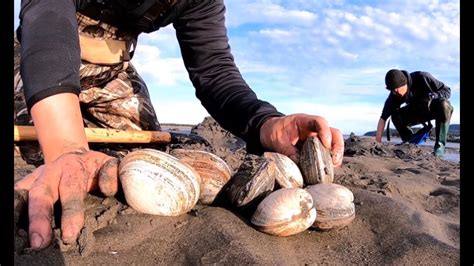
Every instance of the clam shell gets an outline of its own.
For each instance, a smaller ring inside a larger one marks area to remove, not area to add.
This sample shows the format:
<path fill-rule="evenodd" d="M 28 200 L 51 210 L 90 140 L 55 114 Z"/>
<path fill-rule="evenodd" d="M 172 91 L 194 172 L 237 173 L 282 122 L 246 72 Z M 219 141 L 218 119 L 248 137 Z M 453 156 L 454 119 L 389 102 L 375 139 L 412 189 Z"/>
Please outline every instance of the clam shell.
<path fill-rule="evenodd" d="M 275 182 L 275 165 L 262 156 L 254 160 L 248 154 L 244 161 L 229 182 L 228 197 L 233 205 L 239 207 L 243 207 L 257 201 L 273 191 Z"/>
<path fill-rule="evenodd" d="M 152 149 L 143 149 L 131 152 L 124 157 L 119 166 L 119 176 L 124 192 L 127 203 L 134 209 L 142 213 L 166 216 L 176 216 L 186 213 L 194 207 L 198 200 L 200 192 L 200 176 L 191 167 L 181 162 L 176 158 L 170 155 L 160 151 Z"/>
<path fill-rule="evenodd" d="M 355 206 L 353 202 L 354 198 L 353 193 L 347 188 L 341 185 L 332 183 L 326 184 L 319 184 L 308 186 L 305 188 L 311 195 L 313 199 L 314 205 L 317 211 L 318 215 L 312 227 L 322 230 L 339 229 L 351 223 L 355 216 Z"/>
<path fill-rule="evenodd" d="M 257 228 L 259 230 L 268 234 L 280 236 L 287 236 L 297 234 L 309 228 L 314 222 L 316 218 L 316 211 L 313 205 L 313 201 L 311 195 L 303 189 L 299 188 L 282 188 L 269 194 L 258 206 L 251 219 L 251 221 Z"/>
<path fill-rule="evenodd" d="M 291 160 L 288 156 L 279 153 L 273 152 L 265 152 L 263 156 L 268 159 L 275 164 L 275 178 L 277 183 L 283 188 L 303 188 L 303 177 L 299 168 L 297 164 Z"/>
<path fill-rule="evenodd" d="M 174 156 L 183 162 L 191 166 L 200 175 L 201 179 L 200 193 L 199 202 L 202 204 L 211 204 L 226 183 L 230 180 L 231 174 L 231 170 L 225 161 L 216 155 L 206 151 L 185 149 L 175 149 L 170 151 L 170 155 Z"/>
<path fill-rule="evenodd" d="M 312 136 L 307 139 L 304 144 L 300 152 L 299 165 L 302 174 L 306 185 L 312 185 L 320 183 L 332 183 L 334 179 L 334 167 L 332 161 L 331 155 L 329 150 L 323 146 L 318 137 Z"/>

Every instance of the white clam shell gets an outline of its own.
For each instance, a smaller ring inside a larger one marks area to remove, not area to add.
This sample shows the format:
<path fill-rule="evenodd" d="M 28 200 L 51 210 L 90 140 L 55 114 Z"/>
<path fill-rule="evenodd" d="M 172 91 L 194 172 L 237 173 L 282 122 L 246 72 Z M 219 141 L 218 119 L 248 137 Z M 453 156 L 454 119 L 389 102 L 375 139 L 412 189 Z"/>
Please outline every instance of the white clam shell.
<path fill-rule="evenodd" d="M 347 188 L 341 185 L 332 183 L 322 184 L 311 185 L 305 188 L 311 195 L 313 198 L 314 206 L 317 210 L 318 216 L 313 226 L 314 227 L 321 230 L 338 229 L 344 227 L 350 223 L 351 223 L 355 216 L 354 194 Z"/>
<path fill-rule="evenodd" d="M 264 156 L 274 163 L 276 167 L 275 176 L 276 182 L 283 188 L 303 188 L 303 177 L 299 169 L 298 165 L 294 162 L 287 156 L 279 153 L 273 152 L 265 152 Z"/>
<path fill-rule="evenodd" d="M 269 194 L 258 206 L 251 219 L 251 221 L 257 228 L 259 230 L 266 233 L 279 236 L 287 236 L 297 234 L 309 228 L 314 222 L 316 218 L 316 211 L 313 205 L 313 201 L 311 195 L 303 189 L 299 188 L 282 188 Z"/>
<path fill-rule="evenodd" d="M 200 177 L 191 167 L 181 162 L 176 158 L 166 153 L 152 149 L 143 149 L 134 151 L 126 155 L 122 160 L 119 166 L 119 176 L 124 192 L 127 203 L 134 209 L 142 213 L 166 216 L 176 216 L 186 213 L 194 207 L 198 200 L 200 192 Z"/>
<path fill-rule="evenodd" d="M 330 151 L 324 147 L 317 136 L 310 136 L 304 143 L 302 148 L 300 152 L 299 165 L 302 174 L 306 185 L 312 185 L 320 183 L 332 183 L 334 179 L 334 167 L 331 156 Z"/>
<path fill-rule="evenodd" d="M 206 151 L 185 149 L 175 149 L 170 151 L 170 155 L 174 156 L 183 162 L 191 166 L 201 177 L 201 188 L 199 200 L 200 204 L 211 204 L 223 187 L 231 178 L 231 170 L 225 161 L 216 155 Z"/>

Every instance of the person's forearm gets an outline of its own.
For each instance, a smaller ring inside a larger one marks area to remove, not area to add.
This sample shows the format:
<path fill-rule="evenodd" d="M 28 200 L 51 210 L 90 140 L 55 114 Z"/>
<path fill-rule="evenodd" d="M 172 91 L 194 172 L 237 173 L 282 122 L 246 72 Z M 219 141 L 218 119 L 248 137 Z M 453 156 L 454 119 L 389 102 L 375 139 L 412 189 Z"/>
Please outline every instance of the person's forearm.
<path fill-rule="evenodd" d="M 385 120 L 381 118 L 380 118 L 377 126 L 376 139 L 377 141 L 381 141 L 382 135 L 384 130 L 385 124 Z"/>
<path fill-rule="evenodd" d="M 42 151 L 43 151 L 45 163 L 53 161 L 61 155 L 66 152 L 77 150 L 83 148 L 88 149 L 88 145 L 84 130 L 83 122 L 78 98 L 74 93 L 61 93 L 45 98 L 32 106 L 31 113 Z"/>

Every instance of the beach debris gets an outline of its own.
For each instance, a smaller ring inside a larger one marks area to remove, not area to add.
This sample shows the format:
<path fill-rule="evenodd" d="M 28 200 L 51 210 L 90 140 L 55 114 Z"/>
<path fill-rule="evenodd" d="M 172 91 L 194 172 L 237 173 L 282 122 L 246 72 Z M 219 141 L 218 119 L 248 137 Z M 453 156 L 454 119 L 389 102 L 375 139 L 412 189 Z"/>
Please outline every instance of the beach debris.
<path fill-rule="evenodd" d="M 185 213 L 191 210 L 198 201 L 200 193 L 200 176 L 195 170 L 175 157 L 163 152 L 152 149 L 143 149 L 130 152 L 123 158 L 119 166 L 119 176 L 123 189 L 127 203 L 134 209 L 139 212 L 149 214 L 165 216 L 177 216 Z"/>
<path fill-rule="evenodd" d="M 275 164 L 275 177 L 276 181 L 281 188 L 302 188 L 304 184 L 302 174 L 297 164 L 291 160 L 288 156 L 279 153 L 273 152 L 266 152 L 262 155 L 266 158 L 269 159 L 271 163 Z"/>
<path fill-rule="evenodd" d="M 321 184 L 311 185 L 305 188 L 311 195 L 318 215 L 312 227 L 321 230 L 340 229 L 351 223 L 355 216 L 354 194 L 347 188 L 341 185 L 332 183 L 319 183 Z"/>
<path fill-rule="evenodd" d="M 310 136 L 304 143 L 302 148 L 300 152 L 299 161 L 299 165 L 304 181 L 306 185 L 312 185 L 320 183 L 332 183 L 334 179 L 334 167 L 331 156 L 330 151 L 324 147 L 317 136 Z"/>
<path fill-rule="evenodd" d="M 313 205 L 313 200 L 311 196 L 306 190 L 299 188 L 281 188 L 271 193 L 261 201 L 251 218 L 251 222 L 255 225 L 257 229 L 265 233 L 278 236 L 288 236 L 300 233 L 311 227 L 317 217 L 317 212 Z"/>
<path fill-rule="evenodd" d="M 225 161 L 216 155 L 206 151 L 186 149 L 175 149 L 170 151 L 170 155 L 171 155 L 177 158 L 182 162 L 186 163 L 192 167 L 200 176 L 201 180 L 199 202 L 205 205 L 211 204 L 224 186 L 230 179 L 232 174 L 231 170 Z"/>
<path fill-rule="evenodd" d="M 234 174 L 229 182 L 227 193 L 232 204 L 237 207 L 245 207 L 263 198 L 273 191 L 275 184 L 275 164 L 270 163 L 269 159 L 265 158 L 262 156 L 259 157 L 255 155 L 247 154 L 236 173 Z"/>

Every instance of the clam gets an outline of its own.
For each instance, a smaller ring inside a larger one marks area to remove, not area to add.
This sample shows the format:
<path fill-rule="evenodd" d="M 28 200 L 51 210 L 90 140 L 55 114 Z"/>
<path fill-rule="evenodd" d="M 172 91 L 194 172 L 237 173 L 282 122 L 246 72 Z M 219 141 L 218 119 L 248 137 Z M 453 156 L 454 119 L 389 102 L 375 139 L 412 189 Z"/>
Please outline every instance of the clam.
<path fill-rule="evenodd" d="M 299 188 L 281 188 L 269 194 L 258 206 L 251 219 L 252 224 L 256 226 L 257 229 L 268 234 L 280 236 L 287 236 L 297 234 L 309 228 L 314 222 L 316 218 L 316 211 L 313 205 L 313 201 L 311 196 L 306 190 Z"/>
<path fill-rule="evenodd" d="M 322 184 L 310 185 L 305 188 L 311 195 L 313 199 L 314 205 L 317 211 L 318 215 L 312 227 L 322 230 L 337 229 L 342 228 L 351 223 L 355 216 L 355 207 L 353 202 L 354 198 L 353 193 L 347 188 L 339 184 L 329 183 L 325 184 L 321 183 Z"/>
<path fill-rule="evenodd" d="M 228 196 L 232 204 L 237 207 L 242 207 L 251 205 L 253 203 L 258 201 L 273 191 L 275 182 L 275 165 L 262 156 L 259 157 L 255 155 L 247 154 L 239 168 L 229 181 Z"/>
<path fill-rule="evenodd" d="M 200 175 L 201 179 L 200 193 L 199 202 L 202 204 L 211 204 L 226 183 L 230 180 L 231 174 L 231 170 L 224 160 L 210 152 L 198 150 L 182 149 L 175 149 L 170 151 L 170 155 L 174 156 L 183 162 L 191 166 Z"/>
<path fill-rule="evenodd" d="M 329 150 L 323 146 L 318 137 L 312 136 L 307 139 L 304 143 L 302 148 L 300 152 L 299 165 L 302 174 L 306 185 L 312 185 L 320 183 L 332 183 L 334 178 L 334 164 L 333 166 L 331 155 Z"/>
<path fill-rule="evenodd" d="M 165 216 L 176 216 L 186 213 L 194 207 L 198 200 L 200 192 L 200 176 L 190 166 L 180 161 L 176 158 L 166 153 L 152 149 L 144 149 L 131 152 L 124 157 L 120 163 L 119 168 L 119 176 L 127 203 L 134 209 L 142 213 Z"/>
<path fill-rule="evenodd" d="M 273 152 L 265 152 L 263 156 L 268 159 L 275 164 L 275 178 L 277 183 L 283 188 L 303 188 L 303 178 L 300 170 L 297 164 L 291 160 L 288 156 L 279 153 Z"/>

